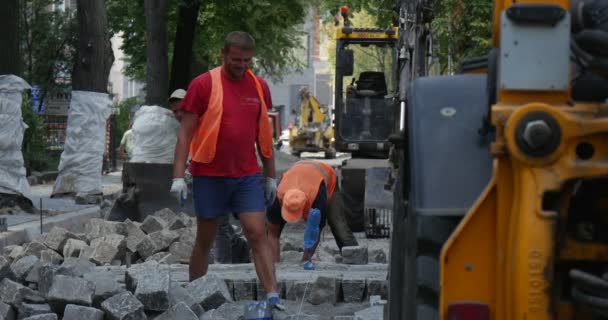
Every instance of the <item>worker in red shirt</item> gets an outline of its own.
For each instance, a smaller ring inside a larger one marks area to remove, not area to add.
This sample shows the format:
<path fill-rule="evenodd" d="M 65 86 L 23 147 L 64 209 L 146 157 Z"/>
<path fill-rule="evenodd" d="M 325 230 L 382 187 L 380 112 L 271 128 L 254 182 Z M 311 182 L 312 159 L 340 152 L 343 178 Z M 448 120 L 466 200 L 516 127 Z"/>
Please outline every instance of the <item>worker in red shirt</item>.
<path fill-rule="evenodd" d="M 276 195 L 275 167 L 272 151 L 272 134 L 267 109 L 272 107 L 271 95 L 267 83 L 249 70 L 255 51 L 255 41 L 248 33 L 237 31 L 227 34 L 221 53 L 222 65 L 199 76 L 190 83 L 182 105 L 184 111 L 175 151 L 174 176 L 171 192 L 181 198 L 187 194 L 187 188 L 183 178 L 189 153 L 192 159 L 189 170 L 193 177 L 193 196 L 197 220 L 197 235 L 190 262 L 190 281 L 207 274 L 209 253 L 216 235 L 219 217 L 230 211 L 237 215 L 252 249 L 256 271 L 271 304 L 280 304 L 271 249 L 268 243 L 265 226 L 265 209 L 273 202 Z M 262 175 L 255 154 L 256 145 L 263 165 Z"/>

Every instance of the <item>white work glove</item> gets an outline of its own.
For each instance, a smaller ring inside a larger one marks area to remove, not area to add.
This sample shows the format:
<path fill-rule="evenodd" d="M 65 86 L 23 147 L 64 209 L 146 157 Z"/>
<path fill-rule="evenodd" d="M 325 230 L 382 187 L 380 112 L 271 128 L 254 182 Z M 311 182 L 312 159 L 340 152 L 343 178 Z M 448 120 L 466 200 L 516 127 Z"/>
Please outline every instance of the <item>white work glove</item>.
<path fill-rule="evenodd" d="M 187 186 L 185 182 L 184 178 L 174 178 L 172 184 L 170 191 L 171 195 L 175 197 L 179 201 L 180 205 L 184 205 L 183 204 L 187 198 Z"/>
<path fill-rule="evenodd" d="M 270 207 L 273 203 L 276 197 L 277 184 L 276 179 L 270 177 L 266 177 L 265 180 L 264 188 L 264 192 L 266 204 L 267 207 Z"/>

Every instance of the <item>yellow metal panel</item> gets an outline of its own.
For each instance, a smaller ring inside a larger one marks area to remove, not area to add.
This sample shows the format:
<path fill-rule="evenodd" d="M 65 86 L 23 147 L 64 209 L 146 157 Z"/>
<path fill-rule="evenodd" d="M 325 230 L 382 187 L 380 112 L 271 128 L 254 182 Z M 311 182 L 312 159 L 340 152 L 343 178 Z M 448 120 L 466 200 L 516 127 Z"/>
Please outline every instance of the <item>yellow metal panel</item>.
<path fill-rule="evenodd" d="M 344 33 L 342 28 L 338 28 L 336 32 L 336 38 L 343 40 L 351 40 L 355 39 L 360 40 L 398 40 L 398 27 L 393 27 L 393 33 L 394 34 L 390 35 L 385 32 L 358 31 L 354 31 L 357 29 L 353 28 L 351 33 Z"/>

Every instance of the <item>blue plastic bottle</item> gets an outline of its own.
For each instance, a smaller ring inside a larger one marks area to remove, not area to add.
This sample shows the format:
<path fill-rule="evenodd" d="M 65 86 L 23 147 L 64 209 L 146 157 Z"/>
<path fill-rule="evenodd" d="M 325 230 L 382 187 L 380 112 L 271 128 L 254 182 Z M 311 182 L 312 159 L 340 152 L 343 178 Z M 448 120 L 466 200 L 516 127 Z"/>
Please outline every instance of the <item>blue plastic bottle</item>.
<path fill-rule="evenodd" d="M 304 236 L 304 248 L 307 250 L 312 250 L 319 237 L 320 230 L 319 229 L 321 214 L 320 210 L 315 208 L 311 208 L 309 212 L 307 220 L 307 223 Z"/>
<path fill-rule="evenodd" d="M 272 320 L 272 312 L 270 307 L 266 301 L 258 301 L 247 304 L 245 307 L 244 314 L 244 320 Z"/>

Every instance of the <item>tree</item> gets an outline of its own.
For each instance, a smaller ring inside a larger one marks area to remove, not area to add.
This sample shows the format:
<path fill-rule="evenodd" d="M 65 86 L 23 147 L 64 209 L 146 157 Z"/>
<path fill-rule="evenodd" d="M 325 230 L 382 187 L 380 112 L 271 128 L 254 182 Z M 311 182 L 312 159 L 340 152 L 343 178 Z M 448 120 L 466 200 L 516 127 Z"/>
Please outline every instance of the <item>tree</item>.
<path fill-rule="evenodd" d="M 169 92 L 179 88 L 186 89 L 191 79 L 191 66 L 196 25 L 199 14 L 200 4 L 200 0 L 185 0 L 179 3 L 179 13 L 175 35 L 175 44 L 173 50 L 173 54 Z"/>
<path fill-rule="evenodd" d="M 439 59 L 442 73 L 455 71 L 462 60 L 468 58 L 486 55 L 491 46 L 492 29 L 492 0 L 435 0 L 433 4 L 434 18 L 432 24 L 433 35 L 436 40 L 438 49 L 435 54 Z M 454 61 L 451 66 L 451 70 L 448 69 L 448 60 Z"/>
<path fill-rule="evenodd" d="M 168 56 L 166 19 L 167 15 L 168 0 L 144 0 L 146 27 L 146 79 L 146 92 L 145 103 L 148 105 L 165 105 L 168 95 Z"/>
<path fill-rule="evenodd" d="M 78 6 L 77 14 L 78 18 L 78 40 L 76 60 L 72 77 L 72 86 L 74 90 L 89 91 L 107 93 L 109 72 L 113 63 L 114 59 L 108 31 L 106 10 L 104 0 L 78 0 L 77 4 Z"/>
<path fill-rule="evenodd" d="M 269 77 L 279 78 L 285 71 L 297 69 L 302 66 L 292 49 L 298 47 L 302 37 L 301 25 L 304 21 L 308 4 L 307 0 L 271 0 L 261 1 L 239 0 L 224 1 L 220 0 L 200 1 L 197 22 L 195 28 L 203 31 L 195 34 L 190 65 L 190 79 L 198 73 L 206 70 L 220 63 L 219 51 L 223 45 L 224 36 L 230 31 L 241 30 L 251 33 L 256 40 L 257 51 L 255 67 Z M 111 31 L 121 32 L 124 40 L 122 48 L 127 58 L 126 75 L 143 81 L 146 77 L 144 0 L 131 1 L 115 0 L 107 0 Z M 167 39 L 168 47 L 181 46 L 175 35 L 178 24 L 178 6 L 191 0 L 179 0 L 170 2 L 167 12 Z M 170 60 L 175 58 L 169 55 Z"/>
<path fill-rule="evenodd" d="M 19 0 L 4 0 L 3 4 L 0 8 L 0 26 L 2 26 L 2 35 L 0 35 L 0 74 L 10 74 L 19 75 L 21 74 L 21 70 L 19 34 Z"/>

